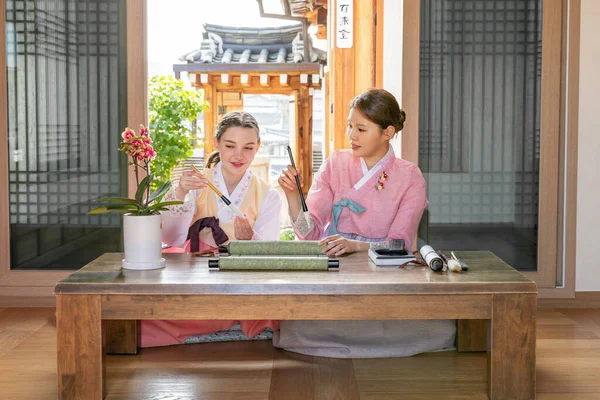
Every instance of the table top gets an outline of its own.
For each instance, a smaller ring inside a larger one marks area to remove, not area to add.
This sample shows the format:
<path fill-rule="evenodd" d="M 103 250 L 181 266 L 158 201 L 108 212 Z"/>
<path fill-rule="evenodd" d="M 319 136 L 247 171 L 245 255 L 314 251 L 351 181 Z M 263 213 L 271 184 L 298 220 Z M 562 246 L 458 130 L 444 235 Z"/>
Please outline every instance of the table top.
<path fill-rule="evenodd" d="M 450 272 L 437 273 L 424 266 L 398 268 L 394 266 L 377 266 L 369 260 L 366 251 L 340 258 L 340 270 L 318 271 L 230 271 L 208 270 L 208 259 L 194 256 L 188 253 L 165 253 L 166 267 L 157 270 L 141 271 L 121 269 L 123 253 L 106 253 L 58 283 L 55 288 L 55 294 L 117 294 L 182 295 L 246 295 L 251 294 L 274 295 L 363 295 L 411 294 L 516 293 L 537 293 L 537 286 L 533 281 L 508 265 L 489 251 L 462 251 L 455 254 L 470 266 L 468 271 L 458 273 Z"/>

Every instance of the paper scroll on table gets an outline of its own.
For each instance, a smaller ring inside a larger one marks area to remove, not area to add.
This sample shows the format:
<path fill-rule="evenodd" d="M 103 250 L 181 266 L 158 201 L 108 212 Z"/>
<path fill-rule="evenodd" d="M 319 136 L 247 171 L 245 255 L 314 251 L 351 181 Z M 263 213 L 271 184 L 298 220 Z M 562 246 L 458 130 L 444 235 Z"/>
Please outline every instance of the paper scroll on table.
<path fill-rule="evenodd" d="M 221 250 L 219 258 L 209 259 L 209 268 L 223 270 L 298 270 L 325 271 L 339 268 L 339 261 L 328 257 L 322 253 L 317 241 L 231 241 L 226 247 Z"/>

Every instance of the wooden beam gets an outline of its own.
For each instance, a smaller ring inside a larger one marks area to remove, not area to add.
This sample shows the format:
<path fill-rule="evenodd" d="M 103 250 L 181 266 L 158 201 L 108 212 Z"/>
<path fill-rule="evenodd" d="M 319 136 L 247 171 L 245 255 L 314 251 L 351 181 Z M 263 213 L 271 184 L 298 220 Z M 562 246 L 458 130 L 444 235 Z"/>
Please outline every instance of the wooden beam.
<path fill-rule="evenodd" d="M 268 73 L 277 74 L 283 72 L 289 72 L 316 73 L 320 70 L 320 64 L 312 63 L 266 63 L 262 64 L 256 63 L 244 63 L 222 64 L 216 64 L 195 63 L 191 64 L 177 64 L 172 66 L 174 71 L 201 72 L 205 73 L 212 72 L 218 73 L 222 72 L 229 73 Z"/>
<path fill-rule="evenodd" d="M 250 86 L 250 82 L 249 75 L 247 74 L 241 74 L 240 77 L 240 84 L 243 86 Z"/>
<path fill-rule="evenodd" d="M 311 77 L 311 82 L 313 86 L 320 86 L 320 75 L 318 74 L 312 74 Z"/>
<path fill-rule="evenodd" d="M 283 86 L 289 86 L 289 78 L 288 74 L 280 74 L 279 77 L 280 85 Z"/>
<path fill-rule="evenodd" d="M 227 85 L 231 85 L 232 79 L 231 81 L 231 76 L 232 75 L 223 73 L 223 74 L 220 75 L 221 81 L 222 84 Z"/>
<path fill-rule="evenodd" d="M 260 74 L 260 82 L 261 86 L 267 87 L 270 86 L 270 80 L 268 75 L 266 74 Z"/>
<path fill-rule="evenodd" d="M 254 91 L 284 94 L 292 93 L 293 89 L 297 89 L 301 86 L 299 76 L 288 76 L 288 86 L 281 85 L 280 81 L 277 76 L 269 76 L 269 85 L 268 87 L 261 84 L 260 80 L 260 76 L 254 75 L 249 75 L 249 80 L 247 85 L 242 84 L 241 80 L 241 76 L 233 76 L 231 85 L 222 84 L 218 78 L 216 81 L 215 86 L 220 91 L 238 91 L 249 92 L 250 90 Z"/>

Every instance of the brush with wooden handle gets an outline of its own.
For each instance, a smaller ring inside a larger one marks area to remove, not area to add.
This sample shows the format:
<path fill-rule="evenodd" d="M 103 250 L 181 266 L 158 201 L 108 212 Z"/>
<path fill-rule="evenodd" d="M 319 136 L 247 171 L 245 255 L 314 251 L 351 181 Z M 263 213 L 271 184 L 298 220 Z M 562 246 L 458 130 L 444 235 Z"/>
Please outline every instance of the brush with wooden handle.
<path fill-rule="evenodd" d="M 218 188 L 207 179 L 207 183 L 210 188 L 222 199 L 225 204 L 229 207 L 238 215 L 243 218 L 247 217 L 240 211 L 238 207 L 233 204 L 226 196 L 222 194 Z M 190 168 L 194 170 L 194 171 L 203 175 L 194 165 L 190 164 Z"/>
<path fill-rule="evenodd" d="M 454 251 L 452 251 L 451 254 L 453 259 L 458 262 L 460 266 L 462 271 L 468 271 L 468 265 L 465 263 L 455 255 Z"/>

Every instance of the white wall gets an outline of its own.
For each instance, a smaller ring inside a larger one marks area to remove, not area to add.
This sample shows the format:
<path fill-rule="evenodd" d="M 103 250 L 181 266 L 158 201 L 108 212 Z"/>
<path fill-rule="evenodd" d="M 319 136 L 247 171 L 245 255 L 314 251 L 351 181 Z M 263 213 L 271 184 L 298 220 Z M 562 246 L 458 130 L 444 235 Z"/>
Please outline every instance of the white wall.
<path fill-rule="evenodd" d="M 384 56 L 383 75 L 383 88 L 387 90 L 394 95 L 402 107 L 402 40 L 397 40 L 394 38 L 402 38 L 403 22 L 403 0 L 384 0 L 383 25 L 384 32 L 383 51 Z M 397 138 L 391 141 L 392 145 L 397 157 L 401 157 L 401 139 L 402 131 Z"/>
<path fill-rule="evenodd" d="M 600 291 L 600 261 L 598 257 L 597 248 L 600 243 L 600 124 L 599 116 L 600 72 L 600 47 L 597 39 L 600 34 L 600 0 L 581 0 L 581 7 L 580 78 L 579 83 L 579 113 L 577 205 L 577 240 L 576 291 Z"/>

